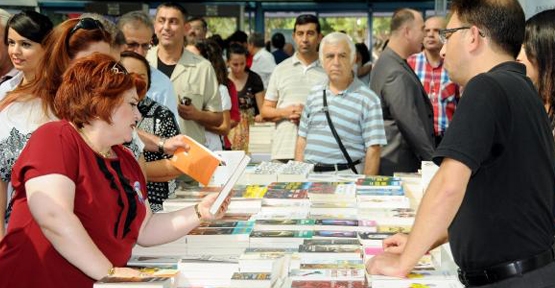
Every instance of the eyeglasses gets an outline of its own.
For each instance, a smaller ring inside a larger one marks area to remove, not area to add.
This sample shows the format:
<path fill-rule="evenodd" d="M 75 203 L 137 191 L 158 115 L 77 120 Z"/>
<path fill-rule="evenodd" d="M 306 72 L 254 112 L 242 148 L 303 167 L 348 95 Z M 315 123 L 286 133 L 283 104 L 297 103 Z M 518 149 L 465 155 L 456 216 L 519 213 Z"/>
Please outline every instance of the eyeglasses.
<path fill-rule="evenodd" d="M 89 30 L 94 30 L 98 29 L 102 31 L 105 31 L 103 26 L 101 22 L 95 19 L 89 18 L 83 18 L 78 21 L 78 23 L 71 29 L 66 38 L 66 49 L 69 50 L 69 41 L 73 34 L 80 29 Z"/>
<path fill-rule="evenodd" d="M 447 29 L 441 29 L 439 32 L 439 38 L 442 43 L 445 44 L 447 41 L 452 35 L 454 33 L 460 30 L 470 29 L 472 27 L 468 26 L 464 26 L 462 27 Z"/>
<path fill-rule="evenodd" d="M 122 66 L 119 62 L 115 62 L 111 69 L 110 69 L 112 73 L 117 74 L 121 74 L 128 75 L 128 71 L 126 70 L 124 66 Z"/>
<path fill-rule="evenodd" d="M 140 47 L 145 51 L 149 50 L 152 46 L 150 43 L 143 43 L 132 42 L 128 43 L 125 43 L 125 44 L 128 49 L 135 50 L 139 48 Z"/>

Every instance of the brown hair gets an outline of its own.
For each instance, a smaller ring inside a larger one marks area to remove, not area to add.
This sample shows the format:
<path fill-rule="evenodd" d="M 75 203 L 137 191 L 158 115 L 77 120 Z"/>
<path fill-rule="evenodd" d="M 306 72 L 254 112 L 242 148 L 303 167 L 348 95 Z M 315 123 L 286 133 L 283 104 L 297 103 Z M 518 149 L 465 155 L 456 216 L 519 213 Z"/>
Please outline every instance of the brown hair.
<path fill-rule="evenodd" d="M 525 16 L 522 8 L 517 0 L 453 0 L 451 4 L 451 13 L 456 14 L 461 22 L 467 24 L 476 26 L 485 36 L 489 36 L 494 44 L 498 47 L 505 53 L 515 58 L 519 54 L 524 37 L 525 31 Z"/>
<path fill-rule="evenodd" d="M 45 39 L 43 44 L 44 52 L 44 56 L 39 63 L 37 69 L 37 74 L 32 81 L 15 89 L 7 94 L 5 98 L 0 102 L 0 112 L 11 103 L 17 101 L 26 101 L 38 98 L 42 99 L 43 110 L 47 115 L 51 112 L 56 113 L 52 106 L 56 92 L 61 83 L 63 74 L 77 53 L 88 48 L 91 43 L 102 42 L 111 43 L 111 35 L 103 29 L 78 29 L 71 33 L 74 27 L 79 23 L 80 19 L 70 19 L 56 26 Z"/>
<path fill-rule="evenodd" d="M 135 88 L 139 97 L 139 100 L 143 99 L 146 93 L 146 83 L 140 76 L 134 73 L 129 74 L 122 65 L 117 62 L 112 56 L 97 53 L 91 55 L 75 61 L 67 70 L 63 75 L 62 82 L 57 92 L 53 103 L 58 116 L 73 123 L 79 128 L 88 123 L 93 119 L 97 117 L 109 123 L 112 123 L 112 112 L 123 102 L 123 93 L 128 90 Z"/>

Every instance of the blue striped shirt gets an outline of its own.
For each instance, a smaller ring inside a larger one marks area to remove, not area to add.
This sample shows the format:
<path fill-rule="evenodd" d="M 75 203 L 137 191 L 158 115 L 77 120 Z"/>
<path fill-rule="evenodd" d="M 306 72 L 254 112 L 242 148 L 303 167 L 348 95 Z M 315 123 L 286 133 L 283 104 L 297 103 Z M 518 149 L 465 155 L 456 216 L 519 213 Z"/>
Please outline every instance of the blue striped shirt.
<path fill-rule="evenodd" d="M 329 127 L 323 108 L 323 90 L 326 89 L 328 107 L 331 119 L 336 130 L 353 162 L 359 159 L 363 160 L 367 148 L 374 145 L 387 145 L 384 127 L 381 105 L 379 98 L 371 89 L 355 78 L 346 90 L 336 95 L 330 91 L 328 83 L 316 86 L 311 90 L 304 108 L 299 126 L 298 136 L 306 138 L 306 146 L 304 152 L 304 161 L 310 163 L 336 164 L 347 163 Z"/>

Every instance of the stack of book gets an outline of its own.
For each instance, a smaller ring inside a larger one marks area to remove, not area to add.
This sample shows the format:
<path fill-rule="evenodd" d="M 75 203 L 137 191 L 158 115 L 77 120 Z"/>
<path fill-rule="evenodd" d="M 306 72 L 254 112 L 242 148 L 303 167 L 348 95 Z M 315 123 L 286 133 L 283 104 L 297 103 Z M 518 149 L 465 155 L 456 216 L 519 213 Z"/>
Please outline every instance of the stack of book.
<path fill-rule="evenodd" d="M 306 162 L 293 161 L 289 160 L 287 164 L 284 165 L 277 175 L 277 182 L 300 182 L 307 181 L 307 178 L 310 173 L 313 172 L 314 164 L 304 163 Z"/>
<path fill-rule="evenodd" d="M 274 231 L 253 231 L 250 236 L 250 248 L 289 248 L 298 249 L 298 246 L 303 243 L 303 240 L 312 238 L 313 234 L 313 230 L 303 230 L 299 231 L 291 230 L 276 230 Z"/>
<path fill-rule="evenodd" d="M 178 264 L 179 275 L 178 280 L 178 287 L 229 287 L 231 282 L 231 278 L 234 273 L 239 272 L 238 260 L 238 256 L 224 256 L 202 255 L 190 255 L 192 256 L 183 257 Z"/>
<path fill-rule="evenodd" d="M 249 247 L 249 236 L 253 229 L 255 223 L 247 221 L 217 221 L 203 223 L 198 227 L 193 230 L 185 237 L 187 242 L 187 255 L 207 254 L 212 255 L 240 255 L 245 249 Z"/>
<path fill-rule="evenodd" d="M 358 215 L 359 219 L 370 219 L 374 220 L 377 224 L 377 231 L 383 233 L 392 233 L 399 232 L 406 233 L 410 232 L 411 228 L 414 223 L 416 214 L 415 210 L 411 208 L 362 208 L 358 210 Z"/>
<path fill-rule="evenodd" d="M 410 208 L 410 202 L 408 198 L 405 194 L 401 179 L 397 177 L 385 176 L 377 176 L 373 177 L 367 177 L 358 179 L 356 183 L 358 206 L 360 208 Z"/>
<path fill-rule="evenodd" d="M 291 256 L 293 260 L 298 262 L 298 249 L 294 248 L 247 248 L 244 252 L 239 258 L 239 268 L 241 272 L 273 272 L 276 262 L 286 256 Z"/>
<path fill-rule="evenodd" d="M 134 268 L 140 271 L 140 276 L 130 277 L 106 276 L 98 281 L 92 286 L 95 288 L 122 288 L 126 287 L 145 288 L 173 288 L 178 287 L 178 278 L 179 270 L 174 268 L 142 267 L 144 268 Z"/>
<path fill-rule="evenodd" d="M 372 288 L 390 288 L 413 287 L 432 287 L 436 288 L 440 287 L 445 288 L 460 288 L 465 287 L 459 282 L 457 273 L 449 270 L 440 270 L 433 268 L 427 268 L 425 269 L 415 269 L 405 278 L 401 278 L 379 275 L 370 275 L 372 286 Z"/>

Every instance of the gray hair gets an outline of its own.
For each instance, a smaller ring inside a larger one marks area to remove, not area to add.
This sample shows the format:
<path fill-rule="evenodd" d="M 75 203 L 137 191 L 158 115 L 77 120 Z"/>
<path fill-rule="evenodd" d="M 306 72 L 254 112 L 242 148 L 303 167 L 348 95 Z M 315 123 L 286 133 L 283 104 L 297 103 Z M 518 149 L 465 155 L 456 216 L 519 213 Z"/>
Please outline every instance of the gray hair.
<path fill-rule="evenodd" d="M 9 19 L 12 15 L 10 13 L 5 10 L 0 8 L 0 26 L 4 27 L 6 26 Z"/>
<path fill-rule="evenodd" d="M 350 51 L 350 63 L 353 64 L 355 60 L 356 53 L 356 49 L 354 44 L 348 35 L 344 33 L 338 32 L 332 32 L 324 37 L 321 41 L 319 51 L 319 59 L 321 63 L 323 63 L 324 57 L 324 47 L 328 44 L 336 45 L 339 43 L 343 42 L 347 43 L 348 46 Z"/>
<path fill-rule="evenodd" d="M 139 24 L 141 24 L 145 26 L 151 30 L 152 31 L 154 31 L 154 28 L 152 20 L 150 16 L 146 13 L 142 11 L 132 11 L 125 14 L 120 17 L 117 23 L 118 28 L 121 30 L 125 25 L 129 24 L 135 26 Z"/>

